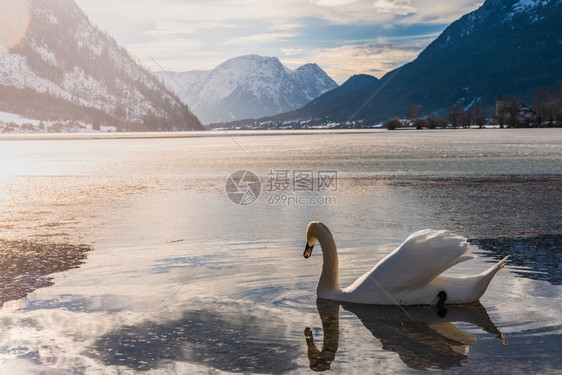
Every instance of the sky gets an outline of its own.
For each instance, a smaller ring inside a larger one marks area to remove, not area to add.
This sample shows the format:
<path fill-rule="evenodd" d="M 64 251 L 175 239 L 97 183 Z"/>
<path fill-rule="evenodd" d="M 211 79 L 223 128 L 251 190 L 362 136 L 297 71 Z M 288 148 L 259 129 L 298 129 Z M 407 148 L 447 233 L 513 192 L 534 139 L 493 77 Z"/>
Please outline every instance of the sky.
<path fill-rule="evenodd" d="M 212 69 L 228 59 L 249 54 L 278 57 L 287 67 L 296 68 L 307 63 L 316 63 L 340 84 L 354 74 L 370 74 L 379 78 L 389 71 L 411 61 L 452 22 L 481 5 L 482 0 L 455 0 L 450 2 L 438 0 L 143 0 L 75 0 L 93 23 L 107 32 L 130 51 L 149 69 L 181 71 Z"/>

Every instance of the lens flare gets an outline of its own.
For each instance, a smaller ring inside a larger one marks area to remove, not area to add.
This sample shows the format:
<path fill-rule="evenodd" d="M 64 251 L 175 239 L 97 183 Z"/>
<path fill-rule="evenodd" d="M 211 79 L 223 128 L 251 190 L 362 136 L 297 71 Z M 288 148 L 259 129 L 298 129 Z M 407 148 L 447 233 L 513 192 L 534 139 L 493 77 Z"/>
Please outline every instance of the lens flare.
<path fill-rule="evenodd" d="M 3 48 L 11 49 L 15 47 L 22 41 L 29 27 L 31 17 L 29 4 L 27 0 L 0 0 L 0 44 Z"/>

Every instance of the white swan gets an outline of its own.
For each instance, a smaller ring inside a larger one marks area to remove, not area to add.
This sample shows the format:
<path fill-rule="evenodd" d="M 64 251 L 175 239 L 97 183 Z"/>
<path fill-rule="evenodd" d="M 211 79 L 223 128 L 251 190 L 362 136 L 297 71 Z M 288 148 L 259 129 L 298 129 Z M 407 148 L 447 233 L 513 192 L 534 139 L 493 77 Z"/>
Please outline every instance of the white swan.
<path fill-rule="evenodd" d="M 399 304 L 404 305 L 459 304 L 475 302 L 483 295 L 493 277 L 506 263 L 508 256 L 479 275 L 459 277 L 449 277 L 440 275 L 446 270 L 456 264 L 474 258 L 474 254 L 466 253 L 468 244 L 465 238 L 446 231 L 424 230 L 413 233 L 401 245 L 348 287 L 343 289 L 339 289 L 338 272 L 338 256 L 333 236 L 327 227 L 321 222 L 311 222 L 307 227 L 307 241 L 304 257 L 308 259 L 311 255 L 315 242 L 319 241 L 323 254 L 323 263 L 321 275 L 317 287 L 317 297 L 346 302 L 384 305 Z"/>

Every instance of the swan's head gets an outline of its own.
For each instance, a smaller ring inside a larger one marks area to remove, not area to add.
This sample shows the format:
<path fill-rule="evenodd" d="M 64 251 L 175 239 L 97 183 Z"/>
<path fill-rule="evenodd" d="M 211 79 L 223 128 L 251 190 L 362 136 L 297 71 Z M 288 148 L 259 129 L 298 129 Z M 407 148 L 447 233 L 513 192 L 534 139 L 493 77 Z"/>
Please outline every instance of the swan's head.
<path fill-rule="evenodd" d="M 310 222 L 307 227 L 306 233 L 307 239 L 305 250 L 303 254 L 306 260 L 312 255 L 313 248 L 319 237 L 323 233 L 329 233 L 328 229 L 323 223 L 319 222 Z"/>
<path fill-rule="evenodd" d="M 310 245 L 309 244 L 308 240 L 305 247 L 304 255 L 303 253 L 305 259 L 307 259 L 312 255 L 312 251 L 313 251 L 314 244 Z"/>

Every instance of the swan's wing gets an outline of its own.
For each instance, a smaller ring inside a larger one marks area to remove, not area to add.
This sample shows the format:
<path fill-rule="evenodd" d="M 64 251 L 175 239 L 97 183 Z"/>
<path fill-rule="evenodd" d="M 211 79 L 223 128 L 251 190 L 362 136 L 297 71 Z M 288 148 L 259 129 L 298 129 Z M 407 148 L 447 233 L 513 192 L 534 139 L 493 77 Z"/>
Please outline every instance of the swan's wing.
<path fill-rule="evenodd" d="M 405 290 L 418 288 L 425 285 L 447 269 L 460 262 L 474 258 L 474 254 L 466 253 L 468 244 L 465 238 L 446 231 L 422 230 L 411 235 L 398 248 L 383 259 L 369 272 L 359 279 L 350 287 L 350 291 L 356 289 L 368 290 L 378 288 L 382 288 L 390 294 Z"/>

